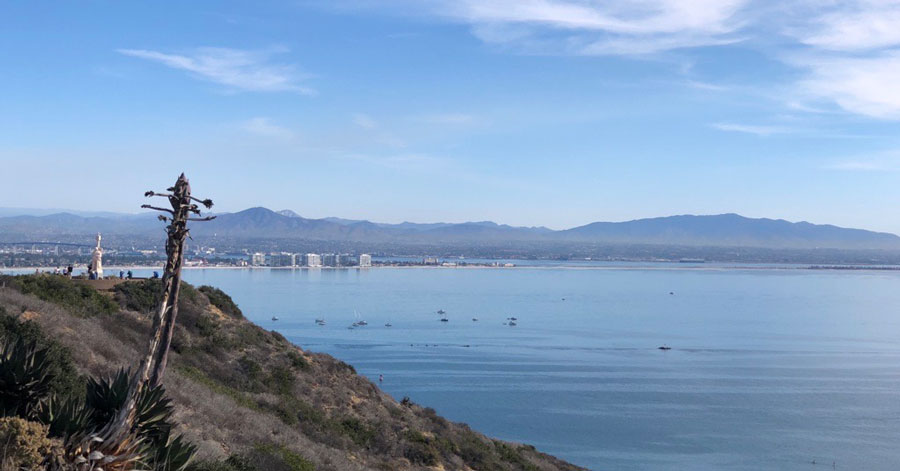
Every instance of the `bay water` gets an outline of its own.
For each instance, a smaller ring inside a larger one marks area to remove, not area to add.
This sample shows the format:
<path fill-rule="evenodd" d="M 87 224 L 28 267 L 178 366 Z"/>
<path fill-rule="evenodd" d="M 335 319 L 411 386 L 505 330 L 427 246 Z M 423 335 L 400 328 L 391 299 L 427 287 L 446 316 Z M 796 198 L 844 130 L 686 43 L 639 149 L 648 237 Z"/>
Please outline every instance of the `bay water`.
<path fill-rule="evenodd" d="M 329 353 L 345 361 L 377 383 L 397 399 L 405 397 L 493 437 L 534 445 L 540 450 L 593 470 L 825 469 L 888 470 L 900 468 L 900 272 L 880 271 L 694 267 L 599 264 L 571 268 L 548 266 L 524 268 L 222 269 L 186 269 L 185 281 L 216 286 L 231 294 L 248 318 L 266 328 L 276 330 L 305 349 Z M 348 328 L 356 320 L 367 320 L 368 326 Z"/>

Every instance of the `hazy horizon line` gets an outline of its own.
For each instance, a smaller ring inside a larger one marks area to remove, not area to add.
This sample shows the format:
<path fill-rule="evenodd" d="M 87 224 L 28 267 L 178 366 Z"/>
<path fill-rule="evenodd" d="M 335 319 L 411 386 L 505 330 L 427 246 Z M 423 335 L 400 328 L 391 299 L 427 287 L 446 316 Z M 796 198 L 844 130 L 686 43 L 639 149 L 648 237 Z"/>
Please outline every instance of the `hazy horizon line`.
<path fill-rule="evenodd" d="M 211 211 L 205 213 L 213 215 L 234 214 L 253 209 L 260 208 L 276 213 L 284 211 L 290 211 L 302 218 L 312 220 L 323 220 L 336 219 L 355 222 L 365 222 L 382 225 L 398 225 L 405 224 L 428 225 L 442 224 L 453 225 L 488 223 L 515 228 L 538 229 L 545 229 L 556 232 L 574 229 L 596 223 L 624 223 L 654 219 L 660 219 L 685 216 L 706 217 L 734 215 L 743 218 L 754 220 L 784 221 L 793 224 L 805 223 L 820 226 L 831 226 L 844 229 L 864 230 L 869 232 L 896 235 L 900 238 L 900 234 L 888 231 L 845 226 L 829 223 L 812 222 L 806 219 L 796 220 L 774 217 L 758 217 L 746 216 L 737 212 L 709 213 L 682 213 L 659 216 L 638 217 L 621 220 L 594 220 L 580 224 L 562 228 L 558 228 L 542 225 L 517 225 L 499 222 L 492 220 L 476 220 L 472 219 L 455 222 L 449 221 L 416 222 L 405 219 L 399 222 L 386 222 L 369 219 L 348 218 L 337 216 L 313 217 L 306 217 L 291 209 L 281 209 L 277 210 L 262 206 L 251 206 L 240 210 L 215 212 Z M 1 207 L 0 208 L 0 217 L 8 217 L 25 216 L 40 217 L 58 214 L 69 214 L 81 217 L 123 216 L 127 217 L 140 216 L 145 214 L 155 216 L 155 213 L 133 212 L 135 213 L 104 210 L 79 210 L 68 208 Z M 42 214 L 26 213 L 28 211 L 44 212 Z M 6 214 L 18 211 L 18 214 Z"/>

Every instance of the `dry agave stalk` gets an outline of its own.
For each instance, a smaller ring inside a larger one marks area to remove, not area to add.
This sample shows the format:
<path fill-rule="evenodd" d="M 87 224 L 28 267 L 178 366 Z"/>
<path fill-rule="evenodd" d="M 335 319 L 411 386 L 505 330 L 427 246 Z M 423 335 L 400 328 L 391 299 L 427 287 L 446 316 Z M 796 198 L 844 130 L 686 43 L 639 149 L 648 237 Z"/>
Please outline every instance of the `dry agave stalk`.
<path fill-rule="evenodd" d="M 160 220 L 171 222 L 167 227 L 168 237 L 166 247 L 168 257 L 162 280 L 164 292 L 154 317 L 153 332 L 148 345 L 148 350 L 131 382 L 127 399 L 117 415 L 99 432 L 73 441 L 67 452 L 67 471 L 120 471 L 134 470 L 143 460 L 142 445 L 134 430 L 138 399 L 145 388 L 159 386 L 166 368 L 168 352 L 174 332 L 183 257 L 184 240 L 189 237 L 187 221 L 209 221 L 216 216 L 190 218 L 191 213 L 200 217 L 200 207 L 191 201 L 199 202 L 208 209 L 214 204 L 210 199 L 200 200 L 192 196 L 188 180 L 182 173 L 173 187 L 167 189 L 168 193 L 146 192 L 147 197 L 160 196 L 168 199 L 172 210 L 146 205 L 141 207 L 164 212 L 169 216 L 160 215 Z"/>

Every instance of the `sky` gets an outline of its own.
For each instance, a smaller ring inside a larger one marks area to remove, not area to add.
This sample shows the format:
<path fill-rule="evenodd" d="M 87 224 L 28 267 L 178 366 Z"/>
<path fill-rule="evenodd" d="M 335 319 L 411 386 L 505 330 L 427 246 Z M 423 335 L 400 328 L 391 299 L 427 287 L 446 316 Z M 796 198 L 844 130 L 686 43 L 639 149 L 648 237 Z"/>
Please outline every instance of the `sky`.
<path fill-rule="evenodd" d="M 184 170 L 196 196 L 213 198 L 217 211 L 235 211 L 255 206 L 293 210 L 306 217 L 338 217 L 386 222 L 493 221 L 515 225 L 567 228 L 588 223 L 682 214 L 738 213 L 750 217 L 782 218 L 900 233 L 900 1 L 618 0 L 366 0 L 129 2 L 101 1 L 0 2 L 0 206 L 139 213 L 144 191 L 165 189 Z"/>

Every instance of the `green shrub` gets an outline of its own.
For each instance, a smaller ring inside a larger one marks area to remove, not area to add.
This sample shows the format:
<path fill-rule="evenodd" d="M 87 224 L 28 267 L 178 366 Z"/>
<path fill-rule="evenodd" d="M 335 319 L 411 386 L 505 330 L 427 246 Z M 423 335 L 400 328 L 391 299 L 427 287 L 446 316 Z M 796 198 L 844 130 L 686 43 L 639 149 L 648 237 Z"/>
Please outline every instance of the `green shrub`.
<path fill-rule="evenodd" d="M 404 446 L 403 455 L 406 458 L 412 463 L 418 465 L 431 466 L 435 466 L 439 463 L 439 458 L 438 454 L 434 448 L 426 444 L 417 442 L 409 442 Z"/>
<path fill-rule="evenodd" d="M 288 367 L 279 365 L 272 368 L 266 383 L 270 390 L 278 394 L 285 395 L 289 394 L 292 392 L 296 378 L 294 372 Z"/>
<path fill-rule="evenodd" d="M 301 455 L 290 450 L 283 446 L 270 444 L 257 444 L 251 449 L 241 453 L 231 455 L 223 464 L 229 467 L 218 467 L 202 469 L 197 471 L 315 471 L 315 466 Z"/>
<path fill-rule="evenodd" d="M 162 284 L 160 279 L 148 279 L 130 281 L 116 285 L 114 289 L 115 293 L 115 297 L 124 308 L 143 313 L 149 313 L 155 310 L 161 298 L 162 292 Z"/>
<path fill-rule="evenodd" d="M 15 417 L 0 418 L 0 442 L 3 446 L 0 456 L 0 469 L 7 470 L 27 470 L 36 469 L 51 452 L 53 448 L 52 442 L 47 438 L 47 426 Z"/>
<path fill-rule="evenodd" d="M 216 393 L 229 397 L 239 405 L 250 409 L 258 411 L 262 410 L 260 406 L 247 395 L 239 390 L 223 384 L 211 378 L 199 369 L 188 366 L 178 366 L 176 368 L 181 374 L 194 381 L 205 386 Z"/>
<path fill-rule="evenodd" d="M 339 422 L 339 429 L 341 433 L 347 436 L 355 443 L 359 446 L 368 447 L 375 436 L 376 433 L 374 429 L 357 418 L 346 418 Z"/>
<path fill-rule="evenodd" d="M 204 314 L 199 316 L 199 317 L 195 323 L 198 335 L 202 337 L 212 337 L 217 331 L 219 327 L 218 323 L 212 317 L 212 316 Z"/>
<path fill-rule="evenodd" d="M 221 290 L 211 286 L 204 285 L 199 287 L 198 290 L 199 291 L 206 295 L 210 303 L 226 314 L 237 319 L 241 319 L 244 317 L 242 312 L 230 296 Z"/>
<path fill-rule="evenodd" d="M 539 468 L 527 460 L 518 449 L 499 441 L 494 441 L 495 448 L 500 455 L 500 459 L 504 462 L 514 464 L 527 471 L 537 471 Z"/>
<path fill-rule="evenodd" d="M 109 315 L 118 311 L 118 306 L 108 297 L 101 294 L 89 286 L 78 284 L 64 276 L 46 275 L 27 275 L 4 277 L 4 281 L 8 280 L 10 285 L 24 294 L 34 295 L 40 299 L 49 302 L 65 307 L 68 311 L 80 316 Z"/>
<path fill-rule="evenodd" d="M 286 353 L 291 365 L 294 369 L 301 370 L 308 370 L 310 365 L 304 356 L 295 350 L 291 350 Z"/>

